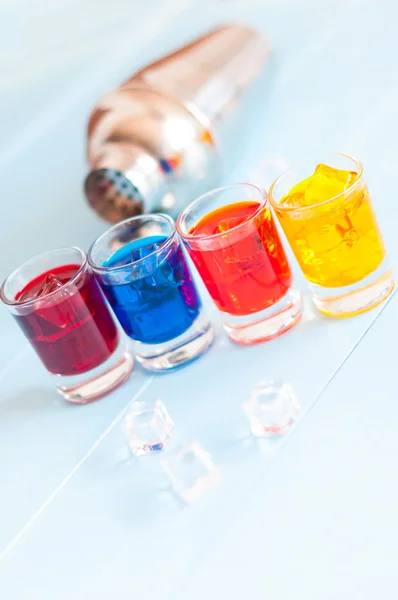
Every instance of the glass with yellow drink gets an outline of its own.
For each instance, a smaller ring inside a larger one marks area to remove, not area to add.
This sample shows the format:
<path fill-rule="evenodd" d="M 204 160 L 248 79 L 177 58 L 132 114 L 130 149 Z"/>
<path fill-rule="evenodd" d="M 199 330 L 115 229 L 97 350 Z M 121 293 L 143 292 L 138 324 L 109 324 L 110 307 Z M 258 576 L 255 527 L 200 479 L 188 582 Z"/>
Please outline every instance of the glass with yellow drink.
<path fill-rule="evenodd" d="M 347 155 L 335 155 L 307 170 L 291 169 L 277 179 L 271 186 L 269 199 L 309 285 L 315 305 L 322 312 L 330 316 L 345 317 L 361 313 L 372 308 L 389 296 L 394 286 L 393 276 L 367 187 L 364 181 L 362 164 Z"/>

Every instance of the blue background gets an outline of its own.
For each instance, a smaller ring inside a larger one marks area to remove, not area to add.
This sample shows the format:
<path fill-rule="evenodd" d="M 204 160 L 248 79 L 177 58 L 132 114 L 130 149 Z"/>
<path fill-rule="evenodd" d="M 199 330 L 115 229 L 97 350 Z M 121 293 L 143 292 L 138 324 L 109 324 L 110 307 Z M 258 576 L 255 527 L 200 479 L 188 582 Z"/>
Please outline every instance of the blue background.
<path fill-rule="evenodd" d="M 88 406 L 74 407 L 61 402 L 41 365 L 4 308 L 0 306 L 0 596 L 8 600 L 125 599 L 199 600 L 205 597 L 257 600 L 324 600 L 391 597 L 397 585 L 398 542 L 396 460 L 398 446 L 396 362 L 397 295 L 382 307 L 352 320 L 334 321 L 316 316 L 308 302 L 303 321 L 288 334 L 268 344 L 243 349 L 230 345 L 221 331 L 213 351 L 184 370 L 152 379 L 137 368 L 129 382 L 108 398 Z M 84 248 L 107 227 L 88 210 L 80 188 L 85 171 L 84 130 L 88 112 L 97 97 L 148 61 L 219 22 L 240 20 L 256 26 L 271 37 L 275 51 L 272 82 L 251 118 L 247 147 L 236 141 L 241 163 L 225 180 L 267 183 L 275 164 L 340 150 L 361 158 L 392 263 L 397 266 L 398 64 L 397 3 L 386 0 L 224 0 L 115 1 L 67 0 L 29 4 L 20 0 L 5 3 L 0 62 L 2 69 L 0 163 L 2 198 L 0 277 L 38 251 L 76 243 Z M 161 396 L 175 422 L 174 440 L 197 439 L 211 452 L 223 478 L 219 486 L 185 509 L 167 492 L 167 483 L 156 460 L 130 461 L 120 425 L 129 399 Z M 300 418 L 289 436 L 260 444 L 250 438 L 242 406 L 255 382 L 268 377 L 291 382 L 302 406 Z"/>

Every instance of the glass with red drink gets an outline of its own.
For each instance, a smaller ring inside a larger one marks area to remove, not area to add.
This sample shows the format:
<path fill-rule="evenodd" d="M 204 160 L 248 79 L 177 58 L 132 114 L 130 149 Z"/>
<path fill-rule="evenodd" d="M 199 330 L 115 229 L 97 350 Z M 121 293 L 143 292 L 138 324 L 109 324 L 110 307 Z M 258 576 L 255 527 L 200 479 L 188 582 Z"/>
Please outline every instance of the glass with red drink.
<path fill-rule="evenodd" d="M 292 327 L 300 318 L 302 311 L 301 293 L 293 286 L 293 275 L 272 216 L 265 191 L 251 184 L 235 184 L 208 192 L 191 203 L 181 214 L 177 223 L 177 229 L 190 256 L 222 316 L 225 329 L 231 339 L 240 344 L 251 344 L 268 340 L 280 335 Z"/>
<path fill-rule="evenodd" d="M 56 387 L 63 397 L 70 402 L 82 404 L 104 396 L 127 379 L 133 369 L 133 359 L 122 338 L 87 261 L 86 255 L 78 247 L 51 251 L 31 259 L 13 272 L 4 282 L 0 291 L 1 300 L 8 306 L 13 316 L 48 371 L 56 377 Z"/>

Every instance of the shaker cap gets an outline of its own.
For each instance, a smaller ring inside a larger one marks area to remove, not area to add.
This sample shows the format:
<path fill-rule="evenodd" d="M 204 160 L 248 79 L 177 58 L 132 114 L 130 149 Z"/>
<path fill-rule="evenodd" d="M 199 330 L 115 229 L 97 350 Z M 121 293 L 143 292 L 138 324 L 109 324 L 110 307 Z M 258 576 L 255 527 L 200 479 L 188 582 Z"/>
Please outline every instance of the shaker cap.
<path fill-rule="evenodd" d="M 84 185 L 85 194 L 91 207 L 104 219 L 110 223 L 117 223 L 124 219 L 144 213 L 144 203 L 139 191 L 127 176 L 120 171 L 110 168 L 93 169 L 87 176 Z"/>

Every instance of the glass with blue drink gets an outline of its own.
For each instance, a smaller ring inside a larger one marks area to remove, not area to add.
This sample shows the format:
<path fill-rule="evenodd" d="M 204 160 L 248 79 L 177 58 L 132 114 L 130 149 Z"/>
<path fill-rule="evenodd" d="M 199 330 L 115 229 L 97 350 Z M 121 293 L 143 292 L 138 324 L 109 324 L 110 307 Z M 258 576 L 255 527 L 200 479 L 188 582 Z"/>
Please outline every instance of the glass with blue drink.
<path fill-rule="evenodd" d="M 212 327 L 203 311 L 202 304 L 178 238 L 174 221 L 168 215 L 142 215 L 128 219 L 112 227 L 96 240 L 89 250 L 89 262 L 106 297 L 124 331 L 134 342 L 135 355 L 143 367 L 152 371 L 163 371 L 182 366 L 199 357 L 210 347 L 214 335 Z"/>

